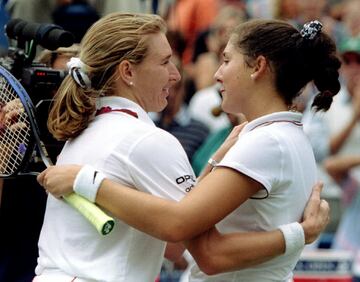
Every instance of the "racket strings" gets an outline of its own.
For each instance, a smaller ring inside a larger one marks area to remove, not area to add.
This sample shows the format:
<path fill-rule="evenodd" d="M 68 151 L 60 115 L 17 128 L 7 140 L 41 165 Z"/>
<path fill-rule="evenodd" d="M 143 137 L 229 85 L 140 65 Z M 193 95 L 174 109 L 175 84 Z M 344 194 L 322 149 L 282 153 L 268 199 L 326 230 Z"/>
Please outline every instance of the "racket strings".
<path fill-rule="evenodd" d="M 28 116 L 22 104 L 12 86 L 8 83 L 4 77 L 0 76 L 0 174 L 2 175 L 9 176 L 15 173 L 23 163 L 27 149 L 31 139 L 31 127 Z"/>

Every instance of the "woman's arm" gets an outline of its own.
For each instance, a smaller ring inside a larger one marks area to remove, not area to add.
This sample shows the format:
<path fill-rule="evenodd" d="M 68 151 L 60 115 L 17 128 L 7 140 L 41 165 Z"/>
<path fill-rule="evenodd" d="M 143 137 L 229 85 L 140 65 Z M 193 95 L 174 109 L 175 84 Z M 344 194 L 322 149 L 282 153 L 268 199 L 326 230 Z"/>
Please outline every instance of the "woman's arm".
<path fill-rule="evenodd" d="M 262 263 L 285 253 L 285 241 L 282 232 L 278 230 L 266 232 L 251 232 L 222 234 L 218 232 L 216 228 L 213 228 L 185 243 L 186 247 L 193 257 L 201 270 L 208 275 L 212 275 L 224 272 L 239 270 Z"/>
<path fill-rule="evenodd" d="M 332 178 L 339 182 L 343 179 L 344 179 L 351 169 L 355 167 L 360 165 L 360 155 L 349 155 L 347 156 L 337 156 L 331 157 L 325 160 L 324 162 L 324 166 L 326 170 Z"/>
<path fill-rule="evenodd" d="M 285 252 L 285 242 L 283 233 L 279 230 L 264 232 L 220 234 L 211 225 L 208 231 L 187 241 L 186 244 L 202 271 L 208 274 L 213 274 L 248 267 L 268 260 Z M 181 241 L 184 236 L 184 230 L 197 224 L 192 218 L 187 218 L 187 213 L 179 208 L 182 204 L 160 198 L 128 188 L 120 184 L 104 179 L 98 192 L 97 201 L 122 219 L 129 224 L 161 239 L 168 241 Z M 329 220 L 329 206 L 324 200 L 320 200 L 321 184 L 317 184 L 307 205 L 301 225 L 304 231 L 305 243 L 312 243 L 319 235 L 325 227 Z M 45 170 L 38 178 L 39 182 L 57 196 L 61 196 L 63 191 L 67 189 L 73 182 L 76 174 L 81 166 L 58 166 Z M 221 210 L 220 203 L 224 200 L 222 193 L 209 193 L 216 202 L 206 211 L 194 210 L 193 218 L 209 218 L 218 216 L 216 211 Z M 195 202 L 202 202 L 204 207 L 208 201 L 200 193 L 195 196 Z M 161 218 L 165 223 L 158 224 L 157 218 Z M 235 204 L 235 199 L 225 199 Z M 124 197 L 121 201 L 117 201 L 117 197 Z M 189 219 L 187 226 L 181 225 L 186 223 Z M 193 192 L 201 190 L 196 188 Z M 215 170 L 212 174 L 219 173 Z M 229 176 L 229 180 L 235 180 Z M 149 212 L 154 214 L 148 216 Z M 199 230 L 206 228 L 202 226 Z M 195 193 L 191 192 L 189 196 Z"/>
<path fill-rule="evenodd" d="M 349 138 L 360 119 L 360 86 L 358 82 L 357 85 L 354 89 L 354 91 L 352 99 L 352 105 L 353 111 L 351 119 L 348 122 L 342 129 L 341 131 L 330 138 L 330 151 L 331 155 L 333 155 L 337 153 L 343 146 L 348 139 Z"/>
<path fill-rule="evenodd" d="M 262 185 L 252 179 L 229 168 L 218 168 L 205 178 L 190 192 L 180 201 L 176 202 L 154 197 L 149 194 L 142 194 L 133 189 L 124 189 L 106 184 L 108 180 L 104 181 L 99 190 L 97 195 L 96 202 L 110 211 L 117 217 L 120 218 L 128 224 L 142 231 L 162 240 L 173 242 L 183 241 L 191 238 L 209 229 L 238 207 L 250 197 L 262 188 Z M 248 187 L 242 190 L 241 187 Z"/>
<path fill-rule="evenodd" d="M 253 266 L 266 261 L 284 253 L 284 252 L 291 253 L 291 248 L 298 250 L 296 246 L 291 246 L 286 250 L 287 243 L 284 239 L 284 235 L 279 229 L 266 232 L 254 232 L 221 234 L 214 228 L 211 229 L 185 243 L 185 245 L 195 259 L 200 269 L 204 272 L 209 275 L 241 269 Z M 329 206 L 326 201 L 320 199 L 322 184 L 318 183 L 314 187 L 310 198 L 304 211 L 303 218 L 301 225 L 304 231 L 305 239 L 305 244 L 313 243 L 329 222 Z"/>
<path fill-rule="evenodd" d="M 217 168 L 205 178 L 179 202 L 168 200 L 135 190 L 107 179 L 102 182 L 96 197 L 97 203 L 128 224 L 144 232 L 162 240 L 170 242 L 177 242 L 189 239 L 209 229 L 234 210 L 246 200 L 259 190 L 262 189 L 262 185 L 250 178 L 229 168 Z M 46 170 L 38 176 L 38 180 L 49 192 L 58 197 L 64 195 L 64 191 L 71 192 L 75 177 L 80 167 L 76 166 L 56 166 Z M 249 187 L 246 189 L 239 189 L 239 187 Z"/>
<path fill-rule="evenodd" d="M 102 182 L 96 199 L 98 203 L 129 224 L 162 240 L 178 242 L 191 238 L 209 229 L 213 226 L 242 202 L 248 198 L 262 186 L 258 183 L 236 172 L 225 168 L 218 168 L 198 184 L 197 188 L 192 191 L 179 202 L 171 201 L 132 189 L 107 179 Z M 75 177 L 81 167 L 77 165 L 51 166 L 38 176 L 38 182 L 54 195 L 58 197 L 71 192 Z M 317 193 L 308 204 L 310 212 L 305 213 L 306 219 L 302 224 L 307 242 L 312 242 L 325 226 L 324 219 L 328 216 L 323 213 L 318 215 L 317 211 L 320 207 L 320 198 L 319 191 L 323 187 L 319 184 L 313 187 Z M 248 189 L 239 189 L 241 181 L 250 184 L 258 188 Z M 239 185 L 231 185 L 235 182 Z M 232 195 L 227 197 L 224 195 Z"/>

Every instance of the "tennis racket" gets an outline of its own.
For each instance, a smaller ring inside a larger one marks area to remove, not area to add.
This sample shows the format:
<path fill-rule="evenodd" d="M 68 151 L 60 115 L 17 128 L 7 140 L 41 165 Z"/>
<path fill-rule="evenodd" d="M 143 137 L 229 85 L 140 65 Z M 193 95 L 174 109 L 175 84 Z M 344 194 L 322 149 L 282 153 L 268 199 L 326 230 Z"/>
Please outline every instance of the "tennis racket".
<path fill-rule="evenodd" d="M 22 173 L 33 156 L 34 150 L 37 146 L 42 161 L 48 167 L 53 164 L 47 154 L 45 147 L 40 139 L 40 132 L 35 117 L 35 109 L 30 98 L 25 90 L 12 74 L 0 66 L 0 163 L 0 178 L 10 177 Z M 100 234 L 105 235 L 110 233 L 114 226 L 114 220 L 106 214 L 96 205 L 84 198 L 74 193 L 63 197 L 66 202 L 80 212 L 96 229 Z M 37 175 L 39 172 L 33 172 L 29 174 Z"/>

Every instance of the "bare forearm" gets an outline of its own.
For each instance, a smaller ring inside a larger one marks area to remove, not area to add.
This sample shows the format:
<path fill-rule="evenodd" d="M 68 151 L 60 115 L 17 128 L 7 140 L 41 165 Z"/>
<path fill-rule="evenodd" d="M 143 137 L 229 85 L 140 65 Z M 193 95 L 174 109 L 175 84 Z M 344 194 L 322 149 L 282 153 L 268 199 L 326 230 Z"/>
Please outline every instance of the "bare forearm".
<path fill-rule="evenodd" d="M 333 161 L 333 169 L 342 172 L 347 171 L 355 167 L 360 165 L 360 156 L 344 156 L 342 157 L 334 158 Z"/>
<path fill-rule="evenodd" d="M 118 218 L 137 229 L 157 238 L 169 242 L 180 242 L 191 238 L 196 235 L 201 233 L 208 229 L 221 219 L 215 217 L 211 219 L 202 217 L 198 215 L 196 210 L 187 205 L 188 199 L 178 202 L 165 199 L 122 186 L 119 186 L 115 183 L 108 180 L 104 180 L 97 194 L 96 201 L 97 203 L 111 212 Z"/>
<path fill-rule="evenodd" d="M 107 180 L 104 180 L 97 194 L 96 202 L 111 212 L 118 218 L 137 229 L 162 240 L 171 242 L 178 241 L 171 237 L 172 230 L 182 230 L 181 226 L 175 226 L 178 224 L 175 219 L 180 217 L 176 215 L 176 207 L 177 203 L 169 200 L 165 200 L 148 194 L 139 192 L 129 188 L 118 188 L 115 183 Z M 138 220 L 142 218 L 143 220 Z"/>
<path fill-rule="evenodd" d="M 177 242 L 187 240 L 209 229 L 262 188 L 259 183 L 230 169 L 220 168 L 214 171 L 178 202 L 164 199 L 136 190 L 106 179 L 101 182 L 100 188 L 96 188 L 96 193 L 92 199 L 126 223 L 142 231 L 162 240 L 170 242 Z M 69 193 L 73 192 L 73 185 L 76 174 L 80 171 L 79 166 L 73 166 L 51 167 L 42 172 L 37 178 L 38 182 L 56 197 L 60 197 Z M 88 177 L 88 167 L 82 175 Z M 249 189 L 238 189 L 239 185 Z"/>
<path fill-rule="evenodd" d="M 324 162 L 324 166 L 328 173 L 337 181 L 341 181 L 342 178 L 346 176 L 350 169 L 360 165 L 360 156 L 340 156 L 338 157 L 333 157 L 329 158 Z"/>
<path fill-rule="evenodd" d="M 342 147 L 351 133 L 353 129 L 356 124 L 356 120 L 354 117 L 345 128 L 339 133 L 335 136 L 333 136 L 330 140 L 330 152 L 332 155 L 337 153 Z"/>
<path fill-rule="evenodd" d="M 205 233 L 190 241 L 186 242 L 187 248 L 195 259 L 201 270 L 210 275 L 224 272 L 237 270 L 253 266 L 269 260 L 285 252 L 285 240 L 280 230 L 265 232 L 239 233 L 221 234 L 214 230 Z"/>

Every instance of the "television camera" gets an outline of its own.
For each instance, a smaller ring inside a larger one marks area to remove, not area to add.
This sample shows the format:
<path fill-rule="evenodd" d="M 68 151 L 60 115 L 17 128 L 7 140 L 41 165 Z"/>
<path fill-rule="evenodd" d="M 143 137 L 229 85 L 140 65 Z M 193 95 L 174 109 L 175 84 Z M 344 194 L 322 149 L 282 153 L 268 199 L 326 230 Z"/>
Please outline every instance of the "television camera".
<path fill-rule="evenodd" d="M 35 104 L 44 99 L 51 99 L 49 96 L 60 84 L 66 75 L 66 71 L 56 70 L 38 62 L 34 62 L 38 46 L 53 51 L 60 47 L 70 47 L 74 42 L 74 38 L 73 34 L 54 24 L 48 24 L 30 23 L 20 19 L 11 19 L 5 27 L 7 37 L 12 40 L 9 42 L 15 42 L 17 46 L 10 46 L 6 57 L 0 57 L 0 65 L 6 69 L 14 75 L 24 87 L 27 91 Z"/>
<path fill-rule="evenodd" d="M 20 19 L 11 19 L 5 27 L 6 34 L 9 39 L 12 39 L 7 55 L 0 58 L 0 65 L 13 74 L 26 90 L 36 108 L 36 116 L 40 130 L 41 137 L 47 149 L 49 155 L 52 160 L 56 162 L 56 157 L 59 153 L 64 143 L 54 139 L 48 131 L 46 124 L 50 106 L 53 98 L 53 94 L 61 83 L 67 73 L 66 71 L 53 69 L 46 65 L 34 61 L 38 47 L 39 46 L 50 51 L 54 51 L 60 47 L 70 47 L 74 42 L 74 37 L 72 33 L 64 30 L 59 26 L 52 24 L 29 23 Z"/>

